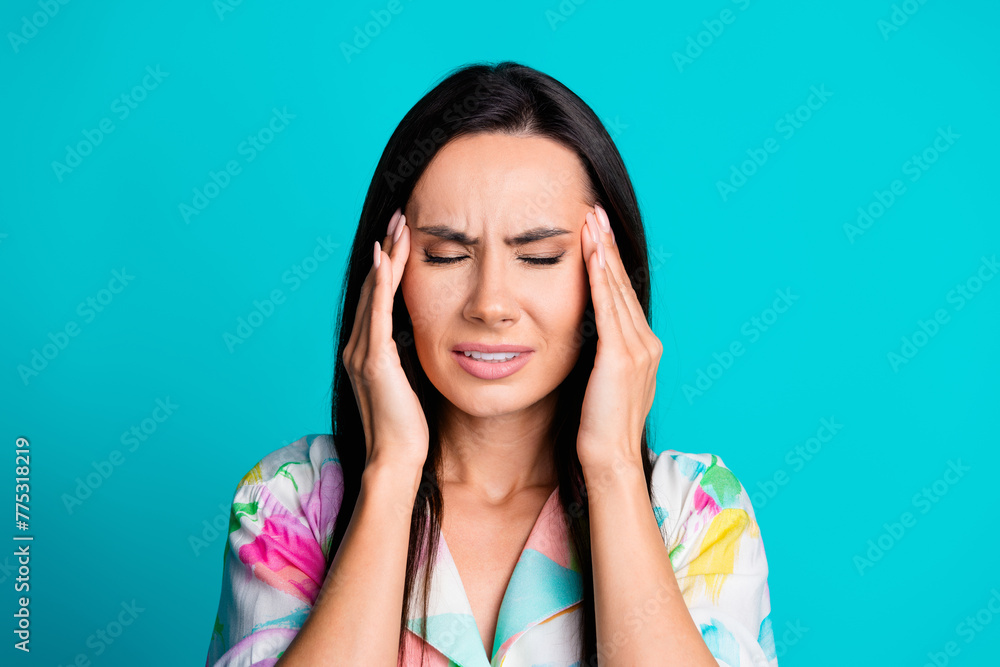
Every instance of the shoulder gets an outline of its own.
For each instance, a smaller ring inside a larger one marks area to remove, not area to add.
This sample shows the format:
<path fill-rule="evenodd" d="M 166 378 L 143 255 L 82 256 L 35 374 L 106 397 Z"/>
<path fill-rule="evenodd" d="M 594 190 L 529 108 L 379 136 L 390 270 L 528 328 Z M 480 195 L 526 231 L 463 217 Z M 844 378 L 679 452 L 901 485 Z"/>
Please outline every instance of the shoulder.
<path fill-rule="evenodd" d="M 655 512 L 684 601 L 713 655 L 721 665 L 755 665 L 777 667 L 767 578 L 769 570 L 762 537 L 748 493 L 736 475 L 717 454 L 709 453 L 688 453 L 666 449 L 654 460 L 652 486 L 654 502 L 664 503 Z"/>
<path fill-rule="evenodd" d="M 259 485 L 280 486 L 287 481 L 298 487 L 300 482 L 310 485 L 322 476 L 324 469 L 329 468 L 339 470 L 340 466 L 337 453 L 331 434 L 307 434 L 292 442 L 268 453 L 243 475 L 237 486 L 237 489 L 247 485 Z"/>
<path fill-rule="evenodd" d="M 337 453 L 330 434 L 307 434 L 262 456 L 243 476 L 235 487 L 230 515 L 219 606 L 206 665 L 256 665 L 271 664 L 263 657 L 280 655 L 316 600 L 327 570 L 334 525 L 343 497 L 343 477 Z"/>
<path fill-rule="evenodd" d="M 269 519 L 275 524 L 292 522 L 309 528 L 316 540 L 326 548 L 332 535 L 332 530 L 343 499 L 343 474 L 336 448 L 331 434 L 307 434 L 288 444 L 269 452 L 244 474 L 235 489 L 231 520 L 254 524 L 254 532 L 263 531 L 265 522 Z"/>
<path fill-rule="evenodd" d="M 734 514 L 745 513 L 741 518 L 745 521 L 756 522 L 749 495 L 735 473 L 726 465 L 721 457 L 713 453 L 691 453 L 668 449 L 654 456 L 651 484 L 654 510 L 665 539 L 676 542 L 686 526 L 693 522 L 702 525 L 709 522 L 720 514 Z"/>

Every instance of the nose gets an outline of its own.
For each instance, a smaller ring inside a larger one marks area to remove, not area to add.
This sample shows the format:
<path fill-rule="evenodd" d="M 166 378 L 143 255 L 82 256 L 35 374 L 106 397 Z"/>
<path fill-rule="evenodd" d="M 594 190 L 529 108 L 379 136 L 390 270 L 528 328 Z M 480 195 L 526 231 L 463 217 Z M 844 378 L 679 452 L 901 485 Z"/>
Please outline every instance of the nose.
<path fill-rule="evenodd" d="M 519 306 L 513 287 L 512 278 L 503 259 L 499 257 L 493 257 L 487 252 L 478 263 L 472 275 L 472 281 L 468 288 L 468 297 L 462 314 L 468 321 L 477 321 L 491 327 L 513 325 L 519 317 Z"/>

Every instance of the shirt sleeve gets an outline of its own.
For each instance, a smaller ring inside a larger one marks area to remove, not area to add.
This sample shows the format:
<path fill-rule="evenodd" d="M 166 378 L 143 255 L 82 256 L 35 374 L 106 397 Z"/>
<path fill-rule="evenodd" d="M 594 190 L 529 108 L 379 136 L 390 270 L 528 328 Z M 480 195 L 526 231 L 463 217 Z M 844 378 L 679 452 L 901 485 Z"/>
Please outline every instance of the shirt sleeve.
<path fill-rule="evenodd" d="M 740 481 L 715 454 L 689 454 L 668 450 L 658 455 L 653 471 L 654 510 L 685 602 L 708 647 L 721 667 L 777 667 L 767 578 L 768 568 L 763 541 L 748 494 Z"/>
<path fill-rule="evenodd" d="M 335 520 L 343 497 L 343 475 L 329 435 L 308 435 L 265 456 L 241 480 L 234 493 L 224 559 L 220 599 L 205 667 L 271 667 L 284 652 L 305 621 L 323 584 Z"/>

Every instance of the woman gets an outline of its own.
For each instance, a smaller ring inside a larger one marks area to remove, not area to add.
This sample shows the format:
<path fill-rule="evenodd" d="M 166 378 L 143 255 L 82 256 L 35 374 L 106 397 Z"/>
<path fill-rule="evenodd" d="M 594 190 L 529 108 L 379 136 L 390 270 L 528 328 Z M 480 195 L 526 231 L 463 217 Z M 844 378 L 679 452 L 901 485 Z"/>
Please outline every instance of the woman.
<path fill-rule="evenodd" d="M 460 68 L 442 81 L 407 113 L 385 147 L 365 200 L 347 272 L 333 393 L 333 434 L 309 435 L 262 458 L 235 490 L 220 603 L 206 665 L 406 665 L 504 667 L 592 665 L 776 665 L 763 543 L 746 490 L 717 456 L 668 450 L 655 457 L 648 448 L 645 423 L 653 398 L 661 344 L 650 328 L 647 256 L 640 212 L 622 158 L 593 110 L 559 82 L 529 67 L 508 62 Z"/>

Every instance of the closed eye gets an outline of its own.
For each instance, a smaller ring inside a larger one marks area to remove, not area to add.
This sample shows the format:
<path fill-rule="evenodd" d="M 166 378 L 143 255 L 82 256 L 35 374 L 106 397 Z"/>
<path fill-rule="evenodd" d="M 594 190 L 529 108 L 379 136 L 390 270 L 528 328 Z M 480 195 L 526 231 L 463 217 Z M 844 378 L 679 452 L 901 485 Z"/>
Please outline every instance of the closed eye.
<path fill-rule="evenodd" d="M 536 265 L 553 265 L 559 262 L 565 253 L 561 253 L 553 257 L 532 257 L 522 256 L 518 258 L 529 264 Z M 425 251 L 425 262 L 435 264 L 452 264 L 468 258 L 468 256 L 452 256 L 446 257 L 431 255 Z"/>

